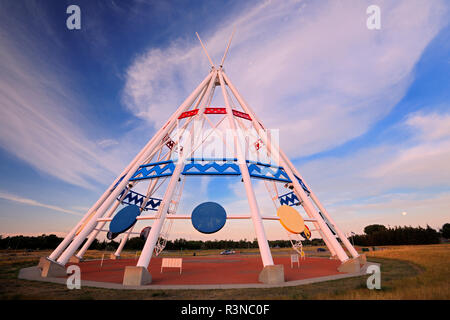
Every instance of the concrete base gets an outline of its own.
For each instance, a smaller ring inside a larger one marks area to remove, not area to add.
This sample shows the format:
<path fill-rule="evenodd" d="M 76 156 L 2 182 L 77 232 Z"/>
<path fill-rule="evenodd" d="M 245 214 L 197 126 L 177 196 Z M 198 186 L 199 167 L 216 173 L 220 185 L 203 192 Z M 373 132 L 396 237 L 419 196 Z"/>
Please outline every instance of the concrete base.
<path fill-rule="evenodd" d="M 59 264 L 46 258 L 41 259 L 39 263 L 39 267 L 41 268 L 41 276 L 44 277 L 62 277 L 67 276 L 67 274 L 65 266 Z"/>
<path fill-rule="evenodd" d="M 281 284 L 285 282 L 284 273 L 284 266 L 282 265 L 272 265 L 270 266 L 265 266 L 259 275 L 259 282 L 261 282 L 267 284 Z"/>
<path fill-rule="evenodd" d="M 110 256 L 111 261 L 112 260 L 117 260 L 122 258 L 119 256 L 114 255 L 116 254 L 111 253 Z"/>
<path fill-rule="evenodd" d="M 148 284 L 152 282 L 152 278 L 151 275 L 147 269 L 143 267 L 131 266 L 126 266 L 124 274 L 123 283 L 124 286 L 139 286 Z"/>
<path fill-rule="evenodd" d="M 70 257 L 69 262 L 72 263 L 79 263 L 84 259 L 77 257 L 79 256 L 74 255 Z"/>
<path fill-rule="evenodd" d="M 47 260 L 47 258 L 45 257 L 41 257 L 40 259 L 37 267 L 42 271 L 43 268 Z"/>
<path fill-rule="evenodd" d="M 346 261 L 339 266 L 338 269 L 339 272 L 351 273 L 355 273 L 360 271 L 360 262 L 359 258 L 354 258 Z"/>
<path fill-rule="evenodd" d="M 363 266 L 367 264 L 367 258 L 365 254 L 361 254 L 358 258 L 361 265 L 363 265 Z"/>

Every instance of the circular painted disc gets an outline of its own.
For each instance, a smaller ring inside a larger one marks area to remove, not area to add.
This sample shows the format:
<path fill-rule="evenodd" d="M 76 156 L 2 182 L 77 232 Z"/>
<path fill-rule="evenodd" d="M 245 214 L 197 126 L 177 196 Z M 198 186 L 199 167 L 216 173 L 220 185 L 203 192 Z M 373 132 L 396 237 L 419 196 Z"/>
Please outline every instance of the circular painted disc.
<path fill-rule="evenodd" d="M 225 225 L 226 219 L 226 211 L 222 206 L 217 203 L 213 202 L 204 202 L 196 207 L 193 211 L 191 217 L 191 221 L 195 229 L 202 233 L 209 234 L 214 233 L 220 230 Z"/>
<path fill-rule="evenodd" d="M 120 233 L 114 233 L 110 231 L 108 231 L 107 234 L 107 239 L 112 240 L 116 238 L 119 234 Z"/>
<path fill-rule="evenodd" d="M 140 234 L 140 237 L 142 240 L 146 240 L 150 232 L 151 228 L 150 226 L 143 228 Z"/>
<path fill-rule="evenodd" d="M 309 240 L 311 237 L 311 232 L 309 228 L 307 228 L 309 227 L 305 225 L 304 228 L 305 226 L 303 233 L 302 231 L 301 236 L 307 240 Z"/>
<path fill-rule="evenodd" d="M 140 214 L 140 208 L 136 205 L 128 205 L 119 211 L 114 217 L 111 222 L 109 226 L 109 230 L 113 233 L 121 233 L 127 230 L 136 223 L 136 219 Z"/>
<path fill-rule="evenodd" d="M 277 213 L 278 217 L 280 218 L 280 222 L 284 228 L 290 232 L 295 234 L 299 234 L 304 231 L 305 227 L 303 218 L 301 216 L 295 209 L 287 205 L 283 205 L 278 208 Z"/>

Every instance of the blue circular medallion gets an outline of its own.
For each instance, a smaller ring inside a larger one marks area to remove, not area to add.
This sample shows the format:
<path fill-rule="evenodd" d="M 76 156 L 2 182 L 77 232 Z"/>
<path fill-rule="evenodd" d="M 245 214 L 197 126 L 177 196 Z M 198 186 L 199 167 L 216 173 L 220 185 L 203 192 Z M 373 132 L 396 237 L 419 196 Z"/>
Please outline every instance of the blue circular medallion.
<path fill-rule="evenodd" d="M 226 211 L 222 206 L 217 203 L 213 202 L 206 202 L 197 206 L 193 211 L 191 217 L 191 221 L 195 229 L 202 233 L 209 234 L 214 233 L 220 230 L 225 225 L 226 219 Z"/>
<path fill-rule="evenodd" d="M 109 226 L 109 230 L 113 233 L 121 233 L 127 230 L 135 224 L 137 220 L 136 219 L 140 214 L 140 208 L 136 205 L 128 205 L 119 211 L 114 217 L 111 222 Z"/>
<path fill-rule="evenodd" d="M 144 242 L 147 238 L 150 232 L 151 228 L 150 226 L 143 228 L 140 233 L 140 239 L 144 240 Z"/>
<path fill-rule="evenodd" d="M 120 233 L 114 233 L 110 231 L 108 231 L 107 234 L 107 238 L 108 240 L 112 240 L 116 238 L 119 234 Z"/>

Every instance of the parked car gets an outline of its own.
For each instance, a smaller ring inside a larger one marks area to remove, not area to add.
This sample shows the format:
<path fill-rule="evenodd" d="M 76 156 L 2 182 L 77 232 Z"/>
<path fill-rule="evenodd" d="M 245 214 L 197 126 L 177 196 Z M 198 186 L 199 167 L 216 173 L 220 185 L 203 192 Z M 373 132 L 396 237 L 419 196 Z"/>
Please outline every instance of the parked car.
<path fill-rule="evenodd" d="M 225 250 L 220 253 L 222 255 L 226 255 L 235 254 L 235 251 L 233 250 Z"/>
<path fill-rule="evenodd" d="M 327 250 L 323 248 L 319 248 L 318 247 L 317 252 L 324 252 Z"/>

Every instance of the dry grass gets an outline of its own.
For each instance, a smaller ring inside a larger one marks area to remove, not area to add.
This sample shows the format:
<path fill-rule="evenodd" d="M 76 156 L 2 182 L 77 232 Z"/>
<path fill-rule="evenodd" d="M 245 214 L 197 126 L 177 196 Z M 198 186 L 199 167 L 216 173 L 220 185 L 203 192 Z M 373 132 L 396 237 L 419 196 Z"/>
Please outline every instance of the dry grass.
<path fill-rule="evenodd" d="M 450 299 L 450 244 L 444 244 L 442 245 L 402 246 L 395 246 L 387 247 L 381 251 L 372 251 L 367 254 L 368 258 L 385 258 L 411 262 L 420 267 L 421 271 L 415 276 L 398 279 L 385 278 L 383 274 L 383 265 L 381 269 L 381 290 L 369 290 L 361 288 L 340 294 L 332 298 L 347 299 L 376 299 L 401 300 L 416 299 L 431 300 L 442 299 L 446 300 Z M 330 298 L 325 295 L 319 294 L 317 298 L 325 299 Z"/>
<path fill-rule="evenodd" d="M 0 299 L 153 299 L 221 299 L 225 300 L 242 299 L 449 299 L 449 272 L 450 244 L 442 245 L 388 247 L 382 251 L 368 252 L 368 259 L 382 264 L 381 270 L 382 290 L 367 290 L 366 285 L 367 276 L 339 280 L 294 287 L 267 289 L 199 290 L 148 290 L 142 291 L 112 290 L 84 287 L 80 290 L 69 290 L 63 285 L 30 281 L 17 279 L 17 275 L 20 268 L 36 265 L 39 257 L 48 255 L 49 252 L 0 251 Z M 110 256 L 109 252 L 99 251 L 88 251 L 86 258 L 90 259 Z M 197 255 L 216 254 L 218 250 L 196 252 Z M 123 257 L 135 258 L 136 252 L 124 252 Z M 191 255 L 194 253 L 183 251 L 183 255 Z M 284 249 L 279 249 L 276 253 L 281 253 Z"/>

